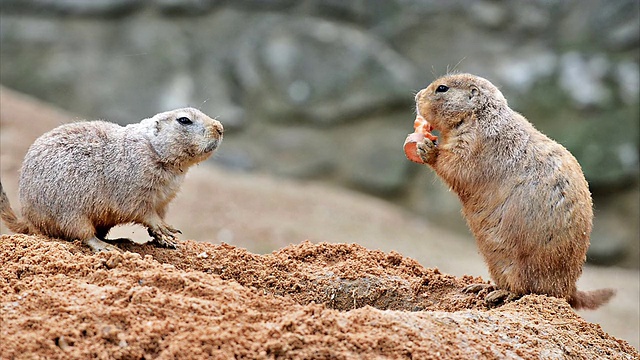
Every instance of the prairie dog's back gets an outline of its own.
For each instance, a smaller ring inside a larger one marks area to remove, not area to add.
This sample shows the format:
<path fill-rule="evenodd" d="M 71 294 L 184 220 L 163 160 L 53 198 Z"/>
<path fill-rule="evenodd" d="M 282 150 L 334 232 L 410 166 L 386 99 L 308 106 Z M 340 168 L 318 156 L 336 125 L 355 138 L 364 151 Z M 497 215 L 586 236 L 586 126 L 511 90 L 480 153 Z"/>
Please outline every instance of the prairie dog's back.
<path fill-rule="evenodd" d="M 113 185 L 120 187 L 122 183 L 127 183 L 128 172 L 126 168 L 130 162 L 125 160 L 120 151 L 124 150 L 123 127 L 112 123 L 101 121 L 91 121 L 66 124 L 54 129 L 37 139 L 28 150 L 23 163 L 19 183 L 19 192 L 23 216 L 35 224 L 40 224 L 37 228 L 46 235 L 62 237 L 66 238 L 68 232 L 64 229 L 73 228 L 72 220 L 82 213 L 95 213 L 104 214 L 107 209 L 111 207 L 112 197 L 108 190 Z M 115 166 L 124 167 L 118 177 L 109 169 Z M 125 151 L 138 151 L 138 146 Z"/>

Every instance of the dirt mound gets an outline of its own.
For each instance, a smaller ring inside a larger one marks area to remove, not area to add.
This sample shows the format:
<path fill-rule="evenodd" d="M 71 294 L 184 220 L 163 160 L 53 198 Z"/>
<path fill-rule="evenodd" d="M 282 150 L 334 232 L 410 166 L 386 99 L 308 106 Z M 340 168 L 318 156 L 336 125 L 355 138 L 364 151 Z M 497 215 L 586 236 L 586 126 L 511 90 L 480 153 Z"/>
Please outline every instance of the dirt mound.
<path fill-rule="evenodd" d="M 479 297 L 461 293 L 463 286 L 483 279 L 467 277 L 458 278 L 429 269 L 399 254 L 368 250 L 358 245 L 304 243 L 287 247 L 268 255 L 257 255 L 232 246 L 185 241 L 179 250 L 157 249 L 149 245 L 119 244 L 128 252 L 92 254 L 80 244 L 22 235 L 0 236 L 0 311 L 2 315 L 2 358 L 97 358 L 112 359 L 167 358 L 196 359 L 208 356 L 216 358 L 350 358 L 354 357 L 417 358 L 425 359 L 490 357 L 509 358 L 610 358 L 637 359 L 639 354 L 632 346 L 603 332 L 600 326 L 586 322 L 571 310 L 565 301 L 542 296 L 529 296 L 495 309 L 486 309 Z"/>

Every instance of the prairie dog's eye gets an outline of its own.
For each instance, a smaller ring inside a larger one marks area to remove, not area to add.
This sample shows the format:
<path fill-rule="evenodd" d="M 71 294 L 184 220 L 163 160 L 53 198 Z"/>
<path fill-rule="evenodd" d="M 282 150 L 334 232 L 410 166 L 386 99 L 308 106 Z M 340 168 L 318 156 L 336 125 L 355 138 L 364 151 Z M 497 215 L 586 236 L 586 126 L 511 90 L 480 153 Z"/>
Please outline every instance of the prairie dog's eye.
<path fill-rule="evenodd" d="M 189 118 L 185 117 L 181 117 L 177 119 L 176 120 L 176 121 L 183 125 L 188 125 L 194 123 Z"/>
<path fill-rule="evenodd" d="M 448 87 L 445 85 L 440 85 L 436 88 L 435 92 L 438 93 L 442 93 L 448 91 L 449 87 Z"/>

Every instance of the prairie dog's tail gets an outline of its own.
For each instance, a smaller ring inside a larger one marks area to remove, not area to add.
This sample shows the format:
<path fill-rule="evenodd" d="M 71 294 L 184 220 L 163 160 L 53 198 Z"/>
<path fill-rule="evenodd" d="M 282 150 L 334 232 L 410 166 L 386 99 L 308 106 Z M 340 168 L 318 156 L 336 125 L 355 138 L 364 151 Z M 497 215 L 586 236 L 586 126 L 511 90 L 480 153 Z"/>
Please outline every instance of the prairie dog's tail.
<path fill-rule="evenodd" d="M 592 310 L 596 309 L 610 300 L 616 293 L 613 289 L 608 288 L 606 289 L 601 289 L 587 292 L 583 291 L 577 291 L 570 297 L 568 302 L 573 308 L 578 309 L 588 309 Z"/>
<path fill-rule="evenodd" d="M 7 227 L 12 231 L 17 233 L 30 234 L 30 228 L 28 224 L 22 220 L 18 219 L 11 207 L 8 199 L 1 182 L 0 183 L 0 217 L 4 222 Z"/>

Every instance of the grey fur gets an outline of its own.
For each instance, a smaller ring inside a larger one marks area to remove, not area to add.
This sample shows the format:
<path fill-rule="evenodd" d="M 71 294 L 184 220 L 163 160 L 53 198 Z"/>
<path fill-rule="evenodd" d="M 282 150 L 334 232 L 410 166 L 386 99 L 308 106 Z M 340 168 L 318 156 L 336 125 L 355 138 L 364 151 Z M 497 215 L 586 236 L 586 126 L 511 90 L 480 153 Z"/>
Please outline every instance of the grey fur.
<path fill-rule="evenodd" d="M 223 136 L 223 126 L 195 108 L 184 108 L 158 114 L 139 123 L 123 126 L 103 121 L 89 121 L 66 124 L 56 128 L 43 135 L 32 144 L 24 159 L 19 184 L 22 218 L 18 218 L 11 208 L 4 192 L 0 193 L 0 216 L 12 231 L 31 234 L 38 234 L 70 240 L 81 239 L 96 251 L 114 248 L 102 241 L 112 227 L 120 224 L 133 223 L 145 226 L 157 245 L 176 248 L 176 234 L 180 232 L 164 222 L 167 206 L 176 195 L 189 167 L 207 159 L 219 145 Z M 188 118 L 192 123 L 179 123 L 180 118 Z"/>

